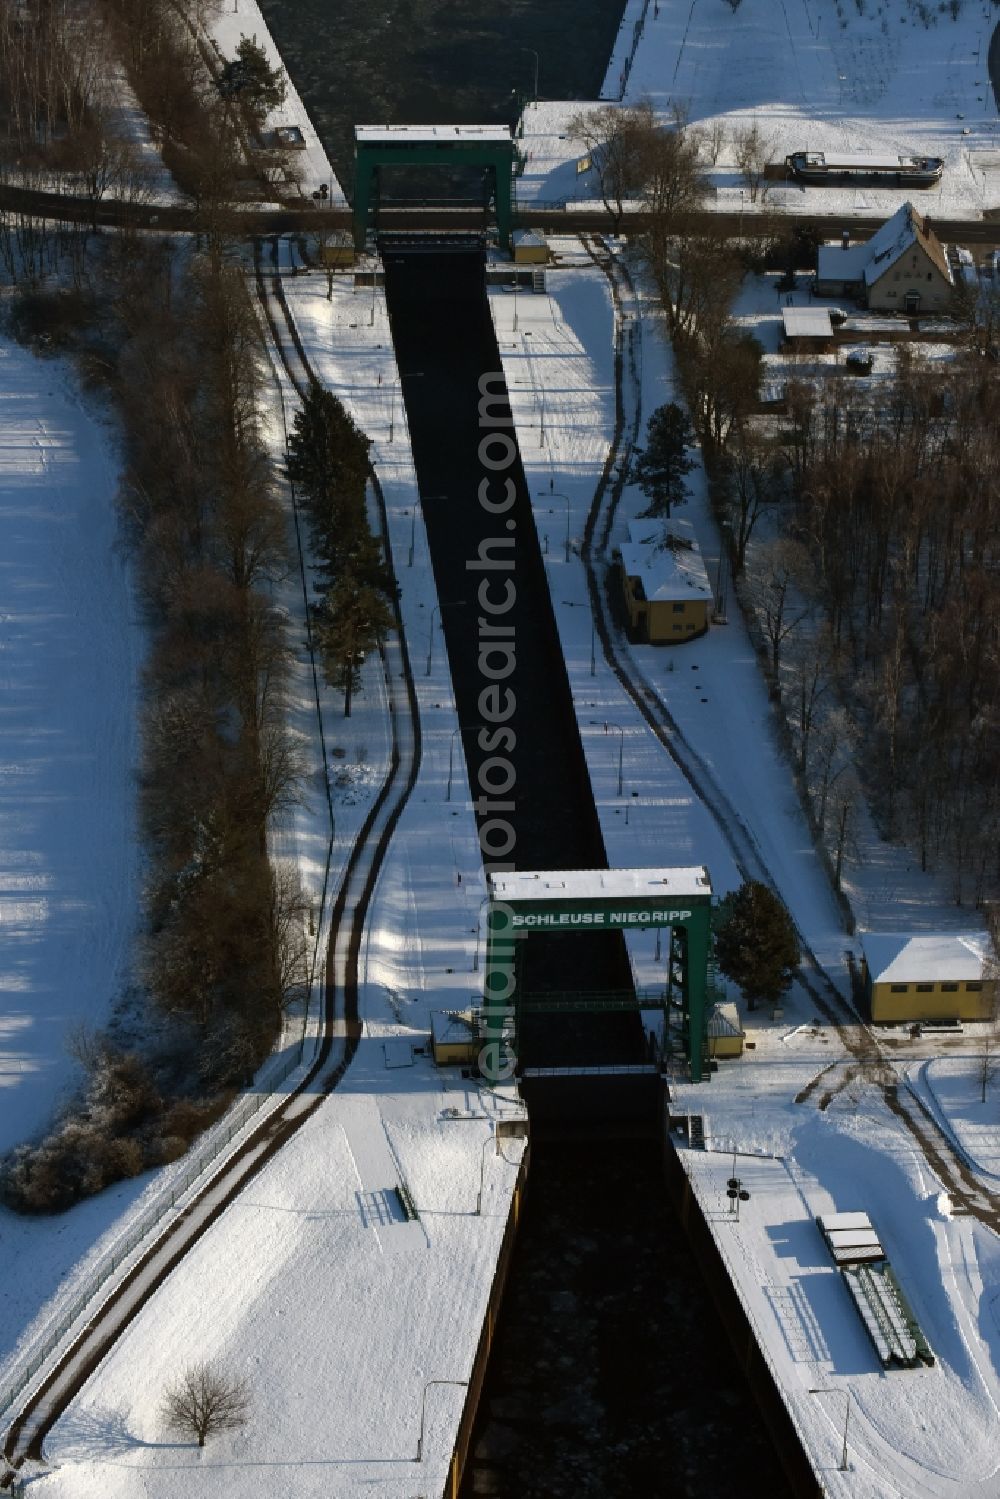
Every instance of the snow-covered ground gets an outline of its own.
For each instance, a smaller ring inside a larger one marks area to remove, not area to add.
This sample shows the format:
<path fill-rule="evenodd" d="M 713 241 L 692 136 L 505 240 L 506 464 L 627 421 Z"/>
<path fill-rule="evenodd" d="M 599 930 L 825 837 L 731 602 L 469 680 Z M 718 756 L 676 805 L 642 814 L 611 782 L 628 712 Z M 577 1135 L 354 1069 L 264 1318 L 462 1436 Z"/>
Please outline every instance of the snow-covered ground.
<path fill-rule="evenodd" d="M 327 1496 L 357 1489 L 398 1499 L 441 1491 L 523 1146 L 516 1139 L 494 1140 L 493 1121 L 521 1113 L 513 1097 L 480 1089 L 411 1049 L 426 1044 L 431 1009 L 465 1007 L 478 993 L 477 934 L 484 886 L 443 642 L 433 610 L 435 597 L 382 292 L 354 291 L 350 278 L 336 278 L 331 301 L 322 274 L 286 281 L 287 296 L 314 369 L 374 439 L 373 454 L 386 496 L 395 562 L 420 702 L 423 766 L 379 882 L 362 960 L 361 1008 L 366 1036 L 343 1084 L 169 1278 L 55 1428 L 45 1447 L 54 1471 L 33 1484 L 39 1494 L 168 1497 L 189 1489 L 196 1473 L 199 1495 L 239 1495 L 279 1470 L 298 1496 Z M 380 779 L 386 749 L 384 705 L 373 666 L 346 721 L 339 694 L 320 687 L 326 744 L 346 751 L 332 758 L 335 826 L 333 873 Z M 254 1393 L 250 1423 L 242 1432 L 213 1440 L 203 1454 L 167 1433 L 158 1411 L 164 1389 L 185 1361 L 215 1357 L 248 1376 Z M 309 717 L 312 687 L 300 641 L 294 722 L 312 762 L 305 805 L 279 834 L 283 854 L 297 859 L 315 891 L 329 837 L 329 820 Z M 391 1188 L 407 1184 L 421 1216 L 418 1223 L 405 1223 Z M 454 795 L 446 802 L 449 759 L 454 748 Z M 425 1417 L 422 1464 L 415 1463 L 422 1409 Z M 337 777 L 353 767 L 351 788 L 337 786 Z M 274 407 L 273 438 L 280 443 L 280 412 Z"/>
<path fill-rule="evenodd" d="M 648 98 L 661 111 L 679 108 L 706 137 L 719 120 L 726 134 L 716 163 L 704 158 L 718 207 L 737 210 L 750 204 L 733 155 L 733 131 L 756 121 L 778 163 L 796 150 L 920 152 L 942 157 L 947 165 L 940 186 L 918 195 L 920 206 L 934 217 L 975 217 L 1000 202 L 1000 127 L 985 60 L 996 13 L 982 0 L 959 0 L 957 19 L 935 5 L 917 6 L 900 0 L 744 0 L 732 8 L 717 0 L 694 0 L 690 3 L 649 4 L 625 91 L 626 104 Z M 586 148 L 567 133 L 567 121 L 587 105 L 545 102 L 527 105 L 522 122 L 527 168 L 517 183 L 518 201 L 596 198 L 595 171 L 576 172 Z M 868 186 L 806 188 L 790 182 L 773 184 L 769 202 L 787 212 L 839 212 L 885 218 L 903 201 L 901 191 Z M 618 100 L 623 66 L 643 5 L 629 0 L 602 97 Z"/>
<path fill-rule="evenodd" d="M 792 1112 L 770 1089 L 771 1076 L 752 1062 L 734 1065 L 751 1070 L 759 1121 L 771 1100 L 788 1121 L 789 1149 L 784 1160 L 737 1155 L 735 1172 L 751 1195 L 735 1220 L 726 1197 L 726 1183 L 733 1170 L 732 1146 L 720 1129 L 716 1149 L 682 1152 L 682 1159 L 714 1238 L 824 1489 L 833 1499 L 988 1499 L 1000 1490 L 996 1426 L 1000 1396 L 1000 1249 L 995 1236 L 973 1220 L 952 1218 L 933 1176 L 913 1153 L 910 1140 L 873 1093 L 863 1094 L 860 1106 Z M 884 1371 L 813 1218 L 821 1212 L 867 1210 L 937 1362 L 930 1368 Z M 747 1146 L 747 1095 L 727 1080 L 719 1091 L 739 1100 L 731 1112 L 731 1136 L 743 1151 Z M 840 1472 L 846 1408 L 849 1403 L 848 1469 Z"/>
<path fill-rule="evenodd" d="M 683 1151 L 682 1158 L 768 1361 L 827 1493 L 861 1498 L 995 1495 L 1000 1485 L 994 1438 L 1000 1383 L 999 1252 L 994 1238 L 972 1219 L 951 1218 L 950 1206 L 911 1138 L 866 1081 L 807 993 L 794 986 L 780 1019 L 759 1011 L 741 1016 L 750 1045 L 740 1062 L 723 1063 L 707 1085 L 672 1083 L 672 1109 L 703 1115 L 708 1151 Z M 591 622 L 579 544 L 589 503 L 614 430 L 612 312 L 605 277 L 565 241 L 554 241 L 560 265 L 547 271 L 547 295 L 517 294 L 493 288 L 492 307 L 555 607 L 610 859 L 616 865 L 707 863 L 717 892 L 732 889 L 739 878 L 719 830 L 619 688 L 597 648 L 591 674 Z M 630 657 L 737 807 L 795 920 L 832 979 L 844 989 L 846 937 L 777 744 L 763 682 L 739 613 L 731 602 L 727 624 L 680 648 L 632 647 Z M 931 1370 L 884 1373 L 813 1221 L 815 1214 L 837 1209 L 869 1211 L 938 1360 Z M 915 870 L 903 849 L 881 843 L 866 822 L 850 872 L 853 896 L 865 925 L 951 926 L 955 914 L 942 883 Z M 985 1128 L 972 1134 L 980 1105 L 956 1099 L 975 1090 L 974 1061 L 933 1059 L 934 1038 L 916 1044 L 891 1039 L 941 1096 L 956 1140 L 988 1169 L 994 1156 Z M 674 395 L 674 370 L 661 316 L 641 296 L 623 309 L 634 331 L 626 333 L 641 380 L 642 418 Z M 701 472 L 695 472 L 686 509 L 713 579 L 720 549 Z M 654 935 L 628 936 L 637 976 L 645 983 L 657 977 Z M 752 1194 L 736 1224 L 724 1194 L 736 1150 L 738 1173 Z M 628 485 L 610 538 L 613 547 L 644 502 Z M 794 1097 L 828 1067 L 831 1099 L 818 1108 L 823 1088 L 798 1105 Z M 850 1470 L 838 1472 L 845 1400 L 851 1401 Z M 616 795 L 619 730 L 624 753 L 623 796 Z"/>
<path fill-rule="evenodd" d="M 622 865 L 707 863 L 720 894 L 739 883 L 730 854 L 710 818 L 596 652 L 596 675 L 590 675 L 591 624 L 584 572 L 578 553 L 586 516 L 614 428 L 612 313 L 605 275 L 581 262 L 575 240 L 553 240 L 560 264 L 547 272 L 547 296 L 518 292 L 492 288 L 491 301 L 529 484 L 536 496 L 536 515 L 563 645 L 576 695 L 578 716 L 612 863 Z M 753 650 L 734 603 L 726 626 L 713 627 L 707 636 L 678 648 L 633 646 L 632 659 L 744 817 L 780 892 L 810 944 L 835 978 L 843 976 L 843 950 L 849 946 L 782 755 L 773 736 L 773 715 Z M 903 848 L 883 843 L 867 823 L 847 864 L 859 925 L 955 926 L 956 916 L 945 882 L 921 874 Z M 675 397 L 675 370 L 661 315 L 639 285 L 639 301 L 627 314 L 642 324 L 631 336 L 642 390 L 641 433 L 652 410 Z M 710 513 L 704 473 L 700 466 L 689 477 L 691 500 L 684 513 L 693 526 L 711 579 L 717 576 L 720 549 L 717 529 Z M 637 487 L 626 487 L 610 537 L 611 548 L 627 539 L 627 527 L 646 504 Z M 603 728 L 610 719 L 624 731 L 625 796 L 616 797 L 618 734 Z M 567 530 L 573 546 L 565 562 Z"/>
<path fill-rule="evenodd" d="M 0 1153 L 45 1126 L 76 1068 L 66 1049 L 68 1034 L 77 1023 L 102 1024 L 129 977 L 130 947 L 137 915 L 139 866 L 135 829 L 136 709 L 142 638 L 126 563 L 117 542 L 118 464 L 111 433 L 80 399 L 69 367 L 55 360 L 42 361 L 7 340 L 0 342 L 0 938 Z"/>
<path fill-rule="evenodd" d="M 911 1083 L 966 1159 L 995 1187 L 1000 1181 L 1000 1095 L 997 1084 L 999 1074 L 995 1038 L 985 1026 L 977 1052 L 972 1037 L 965 1037 L 961 1055 L 934 1058 L 908 1069 Z"/>

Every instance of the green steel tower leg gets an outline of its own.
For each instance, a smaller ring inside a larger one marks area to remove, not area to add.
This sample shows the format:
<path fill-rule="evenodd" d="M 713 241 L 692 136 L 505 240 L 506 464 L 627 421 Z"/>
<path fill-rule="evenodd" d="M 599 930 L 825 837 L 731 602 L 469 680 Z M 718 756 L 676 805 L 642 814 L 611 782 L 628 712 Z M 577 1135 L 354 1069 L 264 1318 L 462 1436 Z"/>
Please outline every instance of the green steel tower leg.
<path fill-rule="evenodd" d="M 710 941 L 709 912 L 706 907 L 686 923 L 686 974 L 688 1025 L 688 1047 L 691 1078 L 692 1082 L 702 1082 L 703 1050 L 706 1021 L 707 973 Z"/>
<path fill-rule="evenodd" d="M 365 250 L 373 169 L 360 155 L 356 161 L 355 173 L 353 226 L 354 244 L 356 252 L 361 253 Z"/>
<path fill-rule="evenodd" d="M 512 225 L 512 163 L 508 161 L 498 162 L 495 168 L 496 190 L 496 205 L 499 245 L 504 250 L 509 250 Z"/>
<path fill-rule="evenodd" d="M 517 944 L 513 934 L 510 908 L 501 902 L 495 904 L 491 901 L 487 911 L 487 935 L 484 980 L 483 1011 L 485 1044 L 480 1055 L 480 1070 L 488 1082 L 495 1085 L 510 1079 L 516 1066 L 516 1057 L 504 1042 L 515 1014 L 515 997 L 517 985 Z"/>

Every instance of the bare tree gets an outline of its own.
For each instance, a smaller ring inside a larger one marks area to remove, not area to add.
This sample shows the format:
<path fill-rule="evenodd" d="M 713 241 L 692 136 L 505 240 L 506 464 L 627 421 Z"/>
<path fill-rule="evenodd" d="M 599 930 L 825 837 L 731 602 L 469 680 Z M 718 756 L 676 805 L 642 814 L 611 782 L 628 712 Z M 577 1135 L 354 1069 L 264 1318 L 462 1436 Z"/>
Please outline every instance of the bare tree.
<path fill-rule="evenodd" d="M 983 1038 L 982 1051 L 977 1062 L 977 1076 L 980 1087 L 980 1102 L 986 1104 L 988 1086 L 995 1080 L 998 1071 L 997 1044 L 996 1028 L 992 1025 Z"/>
<path fill-rule="evenodd" d="M 271 942 L 276 973 L 275 984 L 283 1011 L 306 994 L 309 980 L 309 952 L 306 929 L 313 926 L 312 904 L 302 885 L 296 865 L 280 860 L 271 866 L 271 899 L 270 912 Z"/>
<path fill-rule="evenodd" d="M 769 188 L 766 172 L 775 143 L 761 131 L 758 121 L 754 119 L 750 125 L 736 129 L 733 136 L 734 157 L 749 192 L 751 203 L 765 202 Z"/>
<path fill-rule="evenodd" d="M 769 646 L 770 668 L 773 686 L 780 694 L 780 675 L 783 644 L 810 614 L 809 591 L 810 567 L 808 553 L 802 544 L 783 537 L 760 545 L 756 550 L 748 579 L 756 611 Z"/>
<path fill-rule="evenodd" d="M 574 115 L 567 123 L 567 133 L 583 141 L 588 149 L 599 180 L 601 198 L 612 220 L 613 233 L 618 234 L 624 213 L 626 201 L 638 197 L 643 185 L 649 141 L 656 128 L 656 117 L 651 105 L 645 101 L 634 107 L 608 103 Z"/>
<path fill-rule="evenodd" d="M 728 133 L 725 117 L 720 116 L 713 120 L 704 135 L 705 140 L 710 160 L 713 166 L 717 164 L 719 157 L 726 142 Z"/>
<path fill-rule="evenodd" d="M 245 1381 L 208 1362 L 201 1362 L 187 1368 L 176 1382 L 166 1390 L 160 1411 L 169 1429 L 182 1433 L 191 1433 L 197 1437 L 199 1447 L 204 1447 L 207 1437 L 213 1433 L 237 1429 L 246 1423 L 250 1402 L 250 1391 Z"/>
<path fill-rule="evenodd" d="M 781 490 L 781 477 L 776 454 L 765 435 L 745 421 L 738 426 L 726 454 L 724 469 L 726 480 L 726 511 L 733 536 L 733 576 L 738 576 L 744 571 L 748 545 L 761 516 L 779 502 Z"/>

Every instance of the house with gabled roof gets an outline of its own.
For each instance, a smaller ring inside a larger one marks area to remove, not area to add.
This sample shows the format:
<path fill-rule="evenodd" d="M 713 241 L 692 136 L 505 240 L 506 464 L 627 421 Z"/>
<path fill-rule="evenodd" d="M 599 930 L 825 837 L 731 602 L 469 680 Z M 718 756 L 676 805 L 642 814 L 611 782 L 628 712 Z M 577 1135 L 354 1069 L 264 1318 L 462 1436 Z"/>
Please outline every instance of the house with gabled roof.
<path fill-rule="evenodd" d="M 846 233 L 842 242 L 819 247 L 815 291 L 821 295 L 851 295 L 875 310 L 912 314 L 947 311 L 954 295 L 955 281 L 943 246 L 928 222 L 910 203 L 904 203 L 868 242 L 851 245 Z"/>
<path fill-rule="evenodd" d="M 690 523 L 674 517 L 664 526 L 648 519 L 629 522 L 629 541 L 618 548 L 615 555 L 630 637 L 639 642 L 677 644 L 705 633 L 709 625 L 713 593 L 707 571 Z"/>

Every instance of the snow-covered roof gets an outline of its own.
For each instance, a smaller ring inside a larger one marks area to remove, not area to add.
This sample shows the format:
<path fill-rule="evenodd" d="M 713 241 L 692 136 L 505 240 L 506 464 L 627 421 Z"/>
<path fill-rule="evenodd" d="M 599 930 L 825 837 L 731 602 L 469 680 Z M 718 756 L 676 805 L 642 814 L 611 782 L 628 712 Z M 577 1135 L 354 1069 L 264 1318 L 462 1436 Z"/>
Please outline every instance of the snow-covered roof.
<path fill-rule="evenodd" d="M 707 896 L 711 895 L 711 884 L 706 866 L 635 869 L 524 871 L 490 875 L 489 884 L 494 899 L 509 902 L 545 900 L 632 899 L 674 897 Z"/>
<path fill-rule="evenodd" d="M 646 601 L 682 601 L 694 598 L 712 598 L 712 590 L 700 552 L 683 544 L 671 546 L 668 541 L 666 545 L 625 543 L 620 549 L 622 564 L 628 577 L 640 580 Z"/>
<path fill-rule="evenodd" d="M 453 1011 L 435 1011 L 431 1011 L 431 1028 L 434 1042 L 439 1045 L 445 1044 L 456 1045 L 471 1044 L 476 1040 L 478 1032 L 470 1011 L 461 1012 Z"/>
<path fill-rule="evenodd" d="M 715 1039 L 737 1037 L 742 1036 L 744 1033 L 739 1021 L 739 1015 L 735 1003 L 724 1001 L 715 1005 L 708 1018 L 707 1027 L 708 1036 Z"/>
<path fill-rule="evenodd" d="M 863 279 L 871 242 L 845 246 L 839 243 L 819 246 L 817 257 L 817 281 L 822 282 L 830 281 L 859 282 Z"/>
<path fill-rule="evenodd" d="M 913 154 L 865 152 L 809 151 L 802 154 L 808 165 L 824 165 L 832 171 L 839 169 L 861 171 L 894 170 L 920 163 L 924 158 Z"/>
<path fill-rule="evenodd" d="M 539 231 L 531 229 L 517 229 L 512 232 L 511 239 L 516 246 L 539 247 L 545 247 L 547 242 L 544 235 Z"/>
<path fill-rule="evenodd" d="M 782 308 L 785 338 L 804 337 L 831 337 L 833 332 L 829 309 L 817 307 L 793 307 Z"/>
<path fill-rule="evenodd" d="M 989 951 L 989 940 L 984 932 L 927 935 L 867 933 L 861 935 L 861 945 L 872 982 L 921 982 L 982 980 Z"/>
<path fill-rule="evenodd" d="M 906 201 L 892 215 L 866 243 L 844 247 L 838 243 L 821 246 L 818 253 L 817 280 L 863 281 L 870 286 L 877 281 L 914 245 L 919 244 L 945 279 L 951 283 L 953 279 L 942 244 L 912 204 Z"/>
<path fill-rule="evenodd" d="M 494 125 L 467 125 L 440 124 L 436 125 L 389 125 L 355 126 L 356 141 L 363 143 L 400 143 L 417 144 L 422 141 L 435 142 L 462 140 L 473 141 L 489 141 L 510 143 L 512 138 L 509 127 Z"/>

